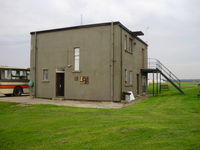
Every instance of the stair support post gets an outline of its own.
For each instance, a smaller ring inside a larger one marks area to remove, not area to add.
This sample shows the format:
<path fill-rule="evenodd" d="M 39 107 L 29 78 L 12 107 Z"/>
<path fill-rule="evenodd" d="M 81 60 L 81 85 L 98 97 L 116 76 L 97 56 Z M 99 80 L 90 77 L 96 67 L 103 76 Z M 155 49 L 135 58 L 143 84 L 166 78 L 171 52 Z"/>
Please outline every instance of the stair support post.
<path fill-rule="evenodd" d="M 161 93 L 161 73 L 159 73 L 160 77 L 160 84 L 159 89 L 159 93 Z"/>
<path fill-rule="evenodd" d="M 154 72 L 153 74 L 153 97 L 154 95 Z"/>
<path fill-rule="evenodd" d="M 157 81 L 156 86 L 157 84 L 156 89 L 156 93 L 158 96 L 158 83 L 159 85 L 158 78 L 158 73 L 156 73 L 156 79 Z"/>

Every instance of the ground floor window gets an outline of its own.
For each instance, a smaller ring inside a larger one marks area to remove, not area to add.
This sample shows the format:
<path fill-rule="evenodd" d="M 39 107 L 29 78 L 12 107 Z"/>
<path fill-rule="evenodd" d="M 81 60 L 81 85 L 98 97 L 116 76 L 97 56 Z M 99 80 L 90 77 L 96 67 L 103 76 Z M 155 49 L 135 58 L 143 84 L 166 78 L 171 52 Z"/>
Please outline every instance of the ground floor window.
<path fill-rule="evenodd" d="M 133 83 L 133 72 L 131 70 L 129 73 L 129 84 L 132 85 Z"/>
<path fill-rule="evenodd" d="M 129 83 L 128 82 L 128 71 L 129 70 L 125 69 L 125 84 Z"/>
<path fill-rule="evenodd" d="M 48 69 L 43 69 L 43 81 L 48 81 Z"/>
<path fill-rule="evenodd" d="M 133 84 L 133 74 L 132 70 L 129 70 L 125 69 L 125 85 L 129 86 Z"/>

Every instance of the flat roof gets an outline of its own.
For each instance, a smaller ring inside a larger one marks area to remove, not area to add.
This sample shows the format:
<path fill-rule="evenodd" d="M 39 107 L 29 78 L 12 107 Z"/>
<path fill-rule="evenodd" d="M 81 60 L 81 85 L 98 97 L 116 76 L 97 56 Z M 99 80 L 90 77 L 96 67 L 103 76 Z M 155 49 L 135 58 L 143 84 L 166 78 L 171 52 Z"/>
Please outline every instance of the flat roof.
<path fill-rule="evenodd" d="M 83 25 L 75 26 L 60 28 L 52 29 L 37 31 L 30 32 L 30 34 L 41 33 L 52 32 L 66 30 L 75 29 L 84 28 L 95 27 L 100 26 L 104 26 L 113 24 L 114 25 L 118 25 L 125 30 L 130 34 L 140 41 L 147 46 L 149 45 L 143 41 L 143 40 L 136 36 L 144 35 L 142 31 L 137 31 L 133 32 L 127 28 L 121 23 L 118 21 L 114 21 L 116 22 L 107 22 L 103 23 L 91 24 Z"/>

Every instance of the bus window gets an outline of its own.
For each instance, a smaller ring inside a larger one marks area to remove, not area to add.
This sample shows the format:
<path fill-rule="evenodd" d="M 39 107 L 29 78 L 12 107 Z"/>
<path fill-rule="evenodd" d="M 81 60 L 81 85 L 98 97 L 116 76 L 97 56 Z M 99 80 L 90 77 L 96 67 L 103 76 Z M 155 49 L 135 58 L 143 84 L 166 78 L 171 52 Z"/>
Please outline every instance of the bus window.
<path fill-rule="evenodd" d="M 20 79 L 26 79 L 26 71 L 20 71 Z"/>
<path fill-rule="evenodd" d="M 30 71 L 27 71 L 26 74 L 26 79 L 30 80 Z"/>
<path fill-rule="evenodd" d="M 16 79 L 19 80 L 20 78 L 20 71 L 18 70 L 16 70 Z"/>
<path fill-rule="evenodd" d="M 10 80 L 11 78 L 11 70 L 1 70 L 1 79 L 4 80 Z"/>
<path fill-rule="evenodd" d="M 12 70 L 12 78 L 13 80 L 17 80 L 20 79 L 20 71 L 16 70 Z"/>
<path fill-rule="evenodd" d="M 5 74 L 4 70 L 1 70 L 1 78 L 2 80 L 5 79 Z"/>
<path fill-rule="evenodd" d="M 7 74 L 6 79 L 11 80 L 11 70 L 7 70 Z"/>
<path fill-rule="evenodd" d="M 16 70 L 12 70 L 12 79 L 15 80 L 16 79 L 15 75 L 16 77 Z"/>
<path fill-rule="evenodd" d="M 4 70 L 4 78 L 5 80 L 8 74 L 8 70 Z"/>

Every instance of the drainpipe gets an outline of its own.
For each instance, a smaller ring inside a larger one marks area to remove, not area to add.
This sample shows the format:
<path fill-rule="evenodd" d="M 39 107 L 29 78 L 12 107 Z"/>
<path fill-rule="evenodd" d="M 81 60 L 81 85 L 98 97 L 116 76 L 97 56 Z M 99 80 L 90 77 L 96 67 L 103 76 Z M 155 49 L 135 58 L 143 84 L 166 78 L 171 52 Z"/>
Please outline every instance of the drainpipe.
<path fill-rule="evenodd" d="M 35 62 L 34 67 L 35 71 L 34 74 L 35 72 L 34 77 L 35 77 L 34 80 L 35 78 L 34 92 L 34 97 L 36 97 L 36 89 L 37 83 L 36 85 L 37 75 L 37 70 L 36 72 L 37 68 L 37 34 L 35 31 L 35 41 L 34 45 L 36 46 L 34 46 L 35 52 Z"/>
<path fill-rule="evenodd" d="M 114 26 L 112 21 L 111 26 L 111 65 L 110 63 L 111 71 L 111 76 L 110 74 L 111 84 L 110 82 L 111 86 L 111 98 L 113 102 L 114 98 Z"/>
<path fill-rule="evenodd" d="M 123 75 L 122 77 L 123 73 L 122 67 L 123 69 L 122 64 L 123 60 L 122 62 L 123 57 L 122 54 L 123 56 L 122 43 L 122 29 L 120 26 L 120 53 L 121 51 L 120 58 L 120 62 L 121 60 L 120 65 L 120 72 L 121 70 L 120 77 L 120 82 L 121 80 L 120 85 L 120 90 L 121 88 L 120 93 L 120 101 L 122 98 L 122 90 L 123 82 L 122 84 L 123 78 L 122 80 Z"/>

